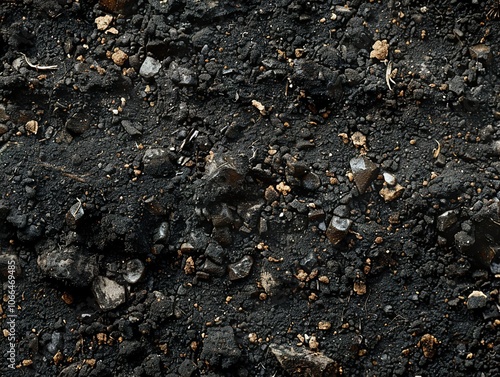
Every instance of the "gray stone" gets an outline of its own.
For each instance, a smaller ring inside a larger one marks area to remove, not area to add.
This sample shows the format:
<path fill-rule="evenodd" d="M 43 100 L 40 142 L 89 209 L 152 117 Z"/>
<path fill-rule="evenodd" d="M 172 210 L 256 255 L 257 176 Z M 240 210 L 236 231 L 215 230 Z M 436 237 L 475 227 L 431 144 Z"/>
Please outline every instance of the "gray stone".
<path fill-rule="evenodd" d="M 319 352 L 313 352 L 305 348 L 301 348 L 293 346 L 288 346 L 272 344 L 270 349 L 284 370 L 293 377 L 334 377 L 338 375 L 339 371 L 339 365 L 332 359 Z"/>
<path fill-rule="evenodd" d="M 360 194 L 364 193 L 371 183 L 377 176 L 379 170 L 377 165 L 365 157 L 361 156 L 359 157 L 355 157 L 350 160 L 350 166 L 354 177 L 354 181 L 357 187 Z"/>
<path fill-rule="evenodd" d="M 169 226 L 168 222 L 162 222 L 155 232 L 155 233 L 153 237 L 153 241 L 156 243 L 165 243 L 167 242 L 170 235 Z"/>
<path fill-rule="evenodd" d="M 207 328 L 207 335 L 204 341 L 203 348 L 200 357 L 201 360 L 207 360 L 212 367 L 219 366 L 226 369 L 236 364 L 241 355 L 241 352 L 236 343 L 233 329 L 229 326 L 218 328 Z"/>
<path fill-rule="evenodd" d="M 138 126 L 133 124 L 131 121 L 127 120 L 122 120 L 121 124 L 127 133 L 132 136 L 137 136 L 142 135 L 142 132 L 140 131 Z"/>
<path fill-rule="evenodd" d="M 326 235 L 330 242 L 335 245 L 344 239 L 348 232 L 352 224 L 352 220 L 335 216 L 333 216 L 328 227 L 326 231 Z"/>
<path fill-rule="evenodd" d="M 92 290 L 100 309 L 105 311 L 115 309 L 126 301 L 126 292 L 124 287 L 116 282 L 106 277 L 102 276 L 97 276 L 93 282 L 92 286 Z"/>
<path fill-rule="evenodd" d="M 98 272 L 96 257 L 88 254 L 74 246 L 63 248 L 57 247 L 53 249 L 42 251 L 37 260 L 38 266 L 43 273 L 52 278 L 70 283 L 72 285 L 79 287 L 88 286 L 97 274 Z"/>
<path fill-rule="evenodd" d="M 253 265 L 253 259 L 250 255 L 246 255 L 237 262 L 229 265 L 228 267 L 229 275 L 229 279 L 232 281 L 242 279 L 249 275 Z"/>
<path fill-rule="evenodd" d="M 131 284 L 134 284 L 138 282 L 143 276 L 145 269 L 144 264 L 138 259 L 132 259 L 126 263 L 123 273 L 122 273 L 124 280 Z"/>
<path fill-rule="evenodd" d="M 139 73 L 143 78 L 149 79 L 155 76 L 160 70 L 162 65 L 159 61 L 152 57 L 146 57 L 140 68 Z"/>
<path fill-rule="evenodd" d="M 455 245 L 460 252 L 463 253 L 465 252 L 471 247 L 475 244 L 475 238 L 463 231 L 459 231 L 459 232 L 455 234 L 454 238 L 455 242 Z"/>
<path fill-rule="evenodd" d="M 7 221 L 15 227 L 19 229 L 26 227 L 27 223 L 27 216 L 26 214 L 22 214 L 16 211 L 12 211 L 7 217 Z"/>
<path fill-rule="evenodd" d="M 479 291 L 474 291 L 468 296 L 467 303 L 467 308 L 470 309 L 477 309 L 485 307 L 487 303 L 488 299 L 488 297 L 483 292 Z"/>
<path fill-rule="evenodd" d="M 307 190 L 317 190 L 321 185 L 321 181 L 318 175 L 314 173 L 310 172 L 305 174 L 302 178 L 302 187 Z"/>
<path fill-rule="evenodd" d="M 449 91 L 450 91 L 458 95 L 462 95 L 464 93 L 465 87 L 464 80 L 462 76 L 457 75 L 452 79 L 447 82 Z"/>

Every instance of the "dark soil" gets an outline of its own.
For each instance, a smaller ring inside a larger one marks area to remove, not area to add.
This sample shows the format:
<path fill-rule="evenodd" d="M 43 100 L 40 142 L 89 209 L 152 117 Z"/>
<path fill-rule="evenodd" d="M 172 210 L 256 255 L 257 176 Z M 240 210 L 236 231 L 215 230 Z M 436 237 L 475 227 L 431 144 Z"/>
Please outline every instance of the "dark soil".
<path fill-rule="evenodd" d="M 3 291 L 0 375 L 5 376 L 445 376 L 500 376 L 499 302 L 500 270 L 500 83 L 499 79 L 500 5 L 497 0 L 388 1 L 222 0 L 3 0 L 0 4 L 0 267 Z M 9 278 L 15 276 L 15 307 L 9 304 Z M 15 363 L 8 361 L 11 340 L 15 346 Z M 15 327 L 8 323 L 14 307 Z"/>

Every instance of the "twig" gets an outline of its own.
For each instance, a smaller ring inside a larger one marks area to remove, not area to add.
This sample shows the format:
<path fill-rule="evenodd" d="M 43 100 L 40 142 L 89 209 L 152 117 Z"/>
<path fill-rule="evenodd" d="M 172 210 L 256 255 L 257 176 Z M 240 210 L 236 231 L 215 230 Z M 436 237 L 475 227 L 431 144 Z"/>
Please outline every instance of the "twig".
<path fill-rule="evenodd" d="M 391 90 L 392 92 L 391 83 L 396 84 L 394 80 L 391 78 L 392 72 L 392 61 L 389 61 L 387 64 L 386 72 L 385 77 L 386 83 L 390 91 Z"/>
<path fill-rule="evenodd" d="M 27 64 L 32 68 L 39 70 L 54 70 L 58 69 L 58 66 L 56 65 L 43 66 L 36 64 L 32 64 L 28 59 L 24 53 L 21 53 L 23 56 Z"/>
<path fill-rule="evenodd" d="M 59 171 L 62 175 L 82 183 L 86 183 L 86 181 L 83 177 L 87 175 L 89 174 L 87 174 L 80 176 L 66 171 L 64 167 L 55 166 L 48 163 L 42 162 L 41 161 L 40 165 L 46 168 L 51 169 L 57 171 Z"/>

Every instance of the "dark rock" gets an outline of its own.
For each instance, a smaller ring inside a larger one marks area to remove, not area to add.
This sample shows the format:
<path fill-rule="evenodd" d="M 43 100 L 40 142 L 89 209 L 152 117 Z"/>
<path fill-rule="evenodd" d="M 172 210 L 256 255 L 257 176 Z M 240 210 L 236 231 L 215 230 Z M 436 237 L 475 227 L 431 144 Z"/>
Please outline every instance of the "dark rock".
<path fill-rule="evenodd" d="M 149 317 L 153 323 L 157 326 L 164 322 L 166 320 L 170 318 L 174 315 L 174 304 L 171 298 L 166 296 L 160 291 L 154 291 L 148 295 L 148 299 L 151 303 L 149 313 Z"/>
<path fill-rule="evenodd" d="M 119 343 L 118 350 L 118 355 L 124 358 L 127 358 L 136 357 L 142 354 L 143 352 L 143 347 L 141 343 L 141 342 L 134 340 L 124 340 L 123 342 Z"/>
<path fill-rule="evenodd" d="M 85 252 L 74 246 L 70 246 L 65 248 L 61 248 L 57 247 L 42 251 L 37 260 L 38 266 L 43 273 L 52 278 L 57 279 L 78 287 L 88 286 L 98 272 L 98 267 L 96 257 Z"/>
<path fill-rule="evenodd" d="M 326 235 L 330 242 L 335 245 L 342 241 L 348 233 L 350 228 L 352 224 L 352 220 L 335 216 L 333 216 L 328 227 L 326 231 Z"/>
<path fill-rule="evenodd" d="M 212 260 L 214 262 L 220 265 L 222 265 L 226 259 L 227 257 L 227 252 L 219 245 L 216 243 L 212 242 L 210 243 L 209 243 L 205 251 L 205 256 Z"/>
<path fill-rule="evenodd" d="M 185 67 L 179 66 L 176 62 L 172 62 L 169 67 L 169 71 L 171 79 L 174 83 L 180 86 L 197 86 L 198 82 L 196 74 L 191 70 Z"/>
<path fill-rule="evenodd" d="M 139 126 L 133 124 L 131 121 L 127 120 L 122 120 L 121 124 L 127 133 L 132 136 L 138 136 L 142 135 L 142 133 L 139 129 Z"/>
<path fill-rule="evenodd" d="M 212 234 L 212 238 L 216 241 L 222 246 L 226 247 L 231 245 L 233 241 L 233 238 L 231 228 L 227 227 L 214 227 L 213 230 Z"/>
<path fill-rule="evenodd" d="M 321 181 L 318 175 L 314 173 L 310 172 L 305 174 L 302 178 L 302 187 L 306 189 L 307 190 L 317 190 L 321 185 Z"/>
<path fill-rule="evenodd" d="M 470 309 L 475 309 L 482 308 L 486 306 L 488 300 L 487 295 L 480 291 L 474 291 L 468 296 L 467 303 L 467 308 Z"/>
<path fill-rule="evenodd" d="M 459 231 L 459 232 L 455 234 L 454 238 L 455 242 L 455 245 L 460 252 L 463 253 L 467 252 L 474 244 L 475 242 L 475 238 L 467 233 L 463 231 Z"/>
<path fill-rule="evenodd" d="M 234 217 L 231 210 L 229 208 L 226 203 L 215 203 L 207 210 L 210 214 L 210 218 L 214 227 L 232 226 L 234 222 Z"/>
<path fill-rule="evenodd" d="M 374 179 L 376 178 L 379 170 L 377 165 L 365 157 L 361 156 L 359 157 L 355 157 L 350 160 L 350 166 L 354 177 L 354 181 L 357 187 L 360 194 L 364 194 L 366 190 Z"/>
<path fill-rule="evenodd" d="M 222 277 L 225 273 L 225 269 L 222 265 L 217 264 L 209 259 L 206 259 L 204 263 L 201 268 L 201 271 L 205 272 L 211 275 L 211 276 Z"/>
<path fill-rule="evenodd" d="M 229 275 L 229 279 L 232 281 L 242 279 L 249 275 L 253 265 L 253 259 L 250 255 L 246 255 L 237 262 L 229 265 L 228 267 Z"/>
<path fill-rule="evenodd" d="M 195 371 L 199 370 L 198 369 L 197 365 L 191 360 L 187 359 L 182 362 L 178 369 L 178 374 L 182 377 L 192 377 Z"/>
<path fill-rule="evenodd" d="M 292 376 L 299 377 L 334 377 L 338 375 L 339 371 L 339 365 L 334 361 L 320 352 L 313 352 L 307 349 L 293 346 L 287 346 L 272 344 L 270 347 L 271 352 L 273 353 L 284 370 Z"/>
<path fill-rule="evenodd" d="M 66 122 L 65 126 L 68 131 L 75 135 L 81 135 L 90 128 L 90 114 L 87 112 L 78 112 L 78 113 L 71 115 Z"/>
<path fill-rule="evenodd" d="M 161 356 L 156 354 L 152 354 L 154 355 L 148 355 L 144 360 L 141 365 L 143 369 L 146 376 L 150 377 L 154 377 L 161 376 L 162 374 L 162 367 Z"/>
<path fill-rule="evenodd" d="M 244 202 L 239 204 L 237 208 L 237 212 L 243 221 L 246 226 L 253 228 L 257 226 L 260 216 L 261 211 L 264 204 L 260 199 L 259 201 L 249 202 Z"/>
<path fill-rule="evenodd" d="M 236 194 L 241 190 L 244 178 L 248 170 L 248 158 L 244 155 L 233 157 L 221 155 L 214 155 L 208 160 L 205 168 L 206 172 L 203 184 L 198 195 L 198 198 L 204 201 L 214 201 L 220 196 L 228 194 Z"/>
<path fill-rule="evenodd" d="M 0 200 L 0 221 L 6 220 L 10 212 L 10 208 L 6 200 Z"/>
<path fill-rule="evenodd" d="M 437 230 L 442 233 L 447 231 L 448 230 L 456 224 L 458 220 L 458 216 L 456 211 L 452 210 L 449 210 L 438 216 L 437 221 Z"/>
<path fill-rule="evenodd" d="M 325 213 L 323 209 L 314 209 L 310 211 L 309 210 L 308 217 L 310 221 L 320 222 L 325 220 Z"/>
<path fill-rule="evenodd" d="M 7 216 L 6 220 L 15 227 L 19 229 L 26 227 L 27 223 L 27 216 L 26 214 L 22 214 L 16 211 L 11 211 L 9 215 Z"/>
<path fill-rule="evenodd" d="M 236 343 L 233 329 L 229 326 L 218 328 L 207 328 L 207 335 L 204 341 L 200 359 L 208 361 L 211 366 L 215 367 L 219 366 L 226 369 L 236 364 L 241 355 L 241 352 Z"/>
<path fill-rule="evenodd" d="M 142 161 L 144 165 L 144 174 L 151 175 L 155 177 L 162 177 L 167 176 L 172 173 L 174 169 L 167 149 L 161 148 L 153 148 L 147 150 L 144 154 Z"/>
<path fill-rule="evenodd" d="M 126 292 L 124 287 L 112 280 L 106 277 L 102 276 L 97 276 L 93 282 L 92 286 L 92 290 L 100 309 L 105 311 L 115 309 L 126 301 Z"/>
<path fill-rule="evenodd" d="M 81 201 L 78 200 L 77 203 L 73 204 L 70 208 L 65 217 L 66 222 L 69 227 L 69 228 L 73 230 L 77 228 L 77 226 L 84 214 L 83 206 L 82 205 Z"/>

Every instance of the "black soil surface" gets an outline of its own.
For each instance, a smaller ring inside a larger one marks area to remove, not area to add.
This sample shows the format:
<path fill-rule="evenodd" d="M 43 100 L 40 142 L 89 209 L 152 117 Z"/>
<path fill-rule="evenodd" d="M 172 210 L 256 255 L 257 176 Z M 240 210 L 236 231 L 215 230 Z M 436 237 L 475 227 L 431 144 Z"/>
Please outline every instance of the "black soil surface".
<path fill-rule="evenodd" d="M 500 376 L 500 194 L 500 23 L 499 1 L 291 0 L 1 0 L 0 7 L 0 265 L 3 293 L 0 317 L 1 376 L 408 376 Z"/>

